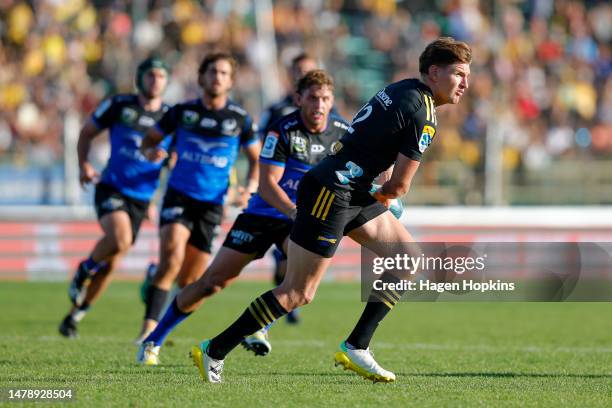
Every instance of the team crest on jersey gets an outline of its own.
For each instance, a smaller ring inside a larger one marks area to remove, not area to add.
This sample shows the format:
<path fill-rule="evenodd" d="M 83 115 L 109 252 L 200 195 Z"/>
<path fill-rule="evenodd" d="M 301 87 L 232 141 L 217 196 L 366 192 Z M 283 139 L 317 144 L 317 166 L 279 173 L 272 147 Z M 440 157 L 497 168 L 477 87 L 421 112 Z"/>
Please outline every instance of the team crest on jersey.
<path fill-rule="evenodd" d="M 217 122 L 216 120 L 212 118 L 204 117 L 200 122 L 200 127 L 205 128 L 213 128 L 217 126 Z"/>
<path fill-rule="evenodd" d="M 419 140 L 419 151 L 422 153 L 428 148 L 432 141 L 435 134 L 435 129 L 429 125 L 425 125 Z"/>
<path fill-rule="evenodd" d="M 336 142 L 333 142 L 330 148 L 331 154 L 333 155 L 337 154 L 341 150 L 343 146 L 342 142 L 338 141 L 334 141 Z"/>
<path fill-rule="evenodd" d="M 274 155 L 275 149 L 278 142 L 278 133 L 271 131 L 267 133 L 262 150 L 260 154 L 261 157 L 271 159 Z"/>
<path fill-rule="evenodd" d="M 138 112 L 132 108 L 126 107 L 122 109 L 121 116 L 121 121 L 129 124 L 135 122 L 138 116 Z"/>
<path fill-rule="evenodd" d="M 199 119 L 199 115 L 198 113 L 194 111 L 187 110 L 183 112 L 182 118 L 182 122 L 186 125 L 194 125 Z"/>
<path fill-rule="evenodd" d="M 237 125 L 238 125 L 236 120 L 232 118 L 228 119 L 226 119 L 222 121 L 221 126 L 221 130 L 223 134 L 229 135 L 233 135 L 237 129 Z"/>
<path fill-rule="evenodd" d="M 293 135 L 291 138 L 292 145 L 294 153 L 303 154 L 307 151 L 306 141 L 305 139 L 297 135 Z"/>

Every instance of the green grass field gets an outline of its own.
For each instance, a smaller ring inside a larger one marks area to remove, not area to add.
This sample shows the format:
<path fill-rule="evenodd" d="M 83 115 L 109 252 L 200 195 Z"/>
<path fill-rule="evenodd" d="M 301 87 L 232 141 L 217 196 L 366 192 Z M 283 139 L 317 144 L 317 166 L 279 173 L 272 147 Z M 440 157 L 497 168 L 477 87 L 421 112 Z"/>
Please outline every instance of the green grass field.
<path fill-rule="evenodd" d="M 235 350 L 226 360 L 225 383 L 220 385 L 203 384 L 187 355 L 191 345 L 217 333 L 234 319 L 252 299 L 268 287 L 262 283 L 237 283 L 205 305 L 177 329 L 169 338 L 173 342 L 162 349 L 162 366 L 141 368 L 134 361 L 136 349 L 130 342 L 138 332 L 143 312 L 136 283 L 117 282 L 113 284 L 80 325 L 80 338 L 72 341 L 61 338 L 56 329 L 68 306 L 65 283 L 0 283 L 0 387 L 33 388 L 74 388 L 77 406 L 223 406 L 260 407 L 279 406 L 374 406 L 378 407 L 413 406 L 612 406 L 612 303 L 404 303 L 399 305 L 382 324 L 372 344 L 378 362 L 398 375 L 395 384 L 373 384 L 333 366 L 332 359 L 339 343 L 349 332 L 362 309 L 358 284 L 323 284 L 313 304 L 302 310 L 303 323 L 298 328 L 281 322 L 271 332 L 273 351 L 269 356 L 256 358 L 242 349 Z"/>

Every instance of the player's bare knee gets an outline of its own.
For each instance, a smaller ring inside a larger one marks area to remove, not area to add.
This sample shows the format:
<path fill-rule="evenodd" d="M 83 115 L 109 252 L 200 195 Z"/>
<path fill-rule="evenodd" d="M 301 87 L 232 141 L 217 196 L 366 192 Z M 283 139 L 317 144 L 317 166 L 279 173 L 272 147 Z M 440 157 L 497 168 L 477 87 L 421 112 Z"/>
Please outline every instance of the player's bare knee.
<path fill-rule="evenodd" d="M 132 238 L 131 233 L 130 234 L 126 234 L 121 236 L 116 240 L 117 250 L 120 253 L 127 252 L 131 246 L 132 242 Z"/>
<path fill-rule="evenodd" d="M 291 310 L 311 303 L 314 297 L 310 295 L 307 291 L 301 291 L 303 290 L 297 291 L 295 290 L 288 293 L 288 305 Z"/>

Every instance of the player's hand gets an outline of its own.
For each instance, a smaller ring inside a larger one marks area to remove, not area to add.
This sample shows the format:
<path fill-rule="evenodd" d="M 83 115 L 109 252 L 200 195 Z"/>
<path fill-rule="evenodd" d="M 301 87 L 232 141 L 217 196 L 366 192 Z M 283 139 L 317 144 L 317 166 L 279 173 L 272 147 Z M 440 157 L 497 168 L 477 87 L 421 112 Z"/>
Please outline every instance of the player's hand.
<path fill-rule="evenodd" d="M 297 213 L 297 208 L 294 207 L 292 210 L 285 214 L 290 218 L 290 219 L 295 221 Z"/>
<path fill-rule="evenodd" d="M 381 193 L 381 185 L 372 184 L 370 191 L 370 193 L 376 200 L 380 202 L 388 208 L 395 218 L 400 219 L 403 213 L 404 209 L 403 202 L 399 198 L 391 199 L 388 198 Z"/>
<path fill-rule="evenodd" d="M 231 201 L 231 206 L 239 208 L 246 208 L 251 195 L 243 186 L 239 186 L 235 188 L 235 192 Z"/>
<path fill-rule="evenodd" d="M 167 156 L 168 158 L 168 153 L 164 149 L 157 147 L 149 147 L 149 148 L 144 149 L 143 154 L 147 160 L 154 163 L 158 163 L 165 159 Z"/>
<path fill-rule="evenodd" d="M 85 188 L 86 184 L 92 183 L 96 184 L 99 179 L 100 175 L 90 163 L 86 162 L 80 166 L 79 177 L 80 184 L 82 188 Z"/>

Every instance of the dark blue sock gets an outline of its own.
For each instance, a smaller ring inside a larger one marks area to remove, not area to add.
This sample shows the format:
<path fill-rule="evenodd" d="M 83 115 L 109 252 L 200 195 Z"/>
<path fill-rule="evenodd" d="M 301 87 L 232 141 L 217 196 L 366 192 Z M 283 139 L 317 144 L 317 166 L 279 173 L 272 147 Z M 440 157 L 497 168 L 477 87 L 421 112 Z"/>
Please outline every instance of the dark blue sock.
<path fill-rule="evenodd" d="M 90 255 L 84 262 L 83 260 L 83 265 L 84 267 L 88 272 L 94 270 L 97 264 L 92 258 Z"/>
<path fill-rule="evenodd" d="M 153 341 L 156 346 L 161 346 L 165 340 L 165 339 L 176 326 L 190 315 L 192 313 L 184 313 L 178 308 L 177 301 L 176 296 L 166 311 L 162 318 L 153 332 L 145 339 L 143 343 Z"/>

